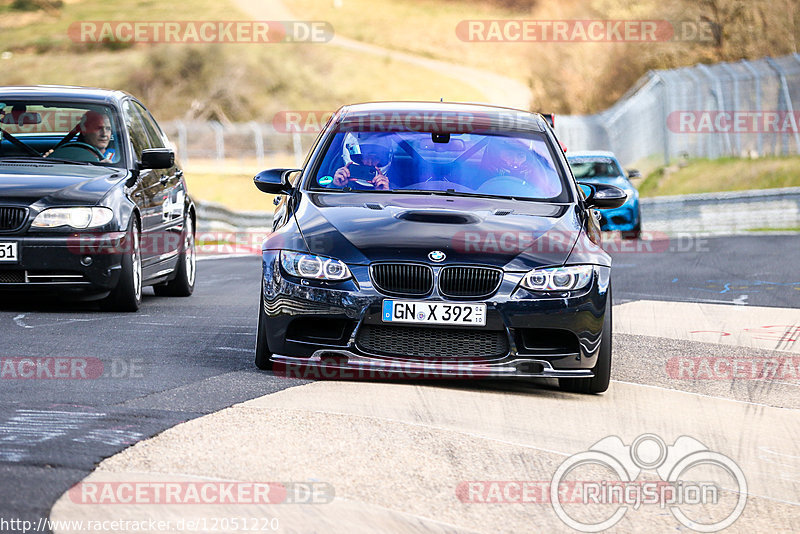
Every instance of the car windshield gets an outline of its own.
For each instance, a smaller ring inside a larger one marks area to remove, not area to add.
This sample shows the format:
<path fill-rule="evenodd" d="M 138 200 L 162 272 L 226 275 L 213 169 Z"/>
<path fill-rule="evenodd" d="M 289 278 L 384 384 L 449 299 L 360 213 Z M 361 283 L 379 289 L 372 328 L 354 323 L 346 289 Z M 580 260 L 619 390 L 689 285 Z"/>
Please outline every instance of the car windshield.
<path fill-rule="evenodd" d="M 607 157 L 572 157 L 574 158 L 567 158 L 574 176 L 578 180 L 597 177 L 598 178 L 623 177 L 623 173 L 619 166 L 614 159 Z"/>
<path fill-rule="evenodd" d="M 356 191 L 387 191 L 412 194 L 421 193 L 492 196 L 564 202 L 568 200 L 567 191 L 544 133 L 535 132 L 499 134 L 407 132 L 336 132 L 309 185 L 313 189 Z"/>
<path fill-rule="evenodd" d="M 58 162 L 122 166 L 122 156 L 119 142 L 121 138 L 119 117 L 112 107 L 104 105 L 85 104 L 51 101 L 29 100 L 0 101 L 0 161 L 11 158 L 45 158 Z"/>

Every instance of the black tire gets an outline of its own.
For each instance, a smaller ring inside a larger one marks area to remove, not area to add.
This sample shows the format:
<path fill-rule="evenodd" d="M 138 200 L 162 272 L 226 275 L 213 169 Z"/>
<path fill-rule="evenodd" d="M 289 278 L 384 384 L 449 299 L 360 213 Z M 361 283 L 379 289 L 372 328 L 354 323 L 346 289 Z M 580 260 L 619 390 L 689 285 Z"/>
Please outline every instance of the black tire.
<path fill-rule="evenodd" d="M 270 359 L 272 355 L 267 344 L 266 320 L 264 316 L 263 306 L 264 304 L 262 289 L 259 301 L 259 306 L 257 334 L 255 349 L 255 364 L 258 369 L 263 370 L 271 370 L 273 367 L 273 363 Z"/>
<path fill-rule="evenodd" d="M 185 218 L 183 237 L 179 253 L 179 258 L 176 266 L 174 279 L 162 284 L 158 284 L 154 286 L 155 295 L 162 296 L 187 297 L 192 295 L 195 284 L 196 274 L 196 249 L 193 219 L 187 214 Z"/>
<path fill-rule="evenodd" d="M 612 309 L 611 290 L 609 286 L 606 309 L 601 337 L 601 342 L 596 363 L 592 370 L 595 376 L 591 378 L 559 378 L 559 387 L 563 390 L 575 393 L 593 394 L 605 392 L 608 389 L 610 382 L 612 355 Z"/>
<path fill-rule="evenodd" d="M 122 256 L 120 277 L 117 285 L 101 303 L 102 308 L 109 311 L 128 312 L 134 312 L 139 309 L 142 299 L 142 273 L 140 243 L 140 231 L 139 224 L 136 218 L 132 217 L 125 240 L 126 245 Z"/>

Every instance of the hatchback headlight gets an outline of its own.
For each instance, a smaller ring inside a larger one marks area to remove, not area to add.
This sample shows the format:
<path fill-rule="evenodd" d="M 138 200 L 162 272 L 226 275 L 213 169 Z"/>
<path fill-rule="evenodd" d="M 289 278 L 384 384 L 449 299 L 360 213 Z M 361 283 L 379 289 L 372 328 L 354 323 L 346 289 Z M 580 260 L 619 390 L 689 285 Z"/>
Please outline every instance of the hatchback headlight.
<path fill-rule="evenodd" d="M 69 207 L 67 208 L 52 208 L 46 209 L 37 215 L 32 224 L 32 227 L 43 228 L 49 228 L 63 226 L 67 226 L 78 229 L 83 229 L 103 226 L 112 220 L 113 216 L 113 210 L 103 207 Z"/>
<path fill-rule="evenodd" d="M 591 281 L 594 270 L 593 266 L 589 265 L 576 265 L 556 268 L 535 269 L 529 272 L 524 276 L 521 282 L 521 286 L 532 291 L 546 292 L 569 291 L 581 289 L 587 286 Z"/>
<path fill-rule="evenodd" d="M 303 278 L 334 281 L 341 281 L 351 278 L 351 273 L 345 264 L 339 260 L 332 258 L 297 252 L 287 251 L 283 250 L 281 253 L 281 264 L 284 270 L 291 275 Z"/>

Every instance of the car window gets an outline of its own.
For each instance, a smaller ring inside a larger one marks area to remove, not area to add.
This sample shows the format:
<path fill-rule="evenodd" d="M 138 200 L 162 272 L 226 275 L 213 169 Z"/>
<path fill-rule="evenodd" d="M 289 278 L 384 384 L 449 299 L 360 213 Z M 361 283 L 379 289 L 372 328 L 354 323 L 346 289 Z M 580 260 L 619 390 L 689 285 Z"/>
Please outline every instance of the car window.
<path fill-rule="evenodd" d="M 117 109 L 109 105 L 66 102 L 30 98 L 25 100 L 0 100 L 0 124 L 3 134 L 0 138 L 0 157 L 33 157 L 37 154 L 55 159 L 102 165 L 121 166 L 123 159 L 119 144 L 122 123 Z"/>
<path fill-rule="evenodd" d="M 164 135 L 151 115 L 142 105 L 135 101 L 133 101 L 133 106 L 139 114 L 141 118 L 149 139 L 151 148 L 163 148 L 166 146 L 164 140 Z"/>
<path fill-rule="evenodd" d="M 123 105 L 125 116 L 126 124 L 137 161 L 141 161 L 141 156 L 143 150 L 151 147 L 150 143 L 144 122 L 140 115 L 135 109 L 130 101 L 126 101 Z"/>
<path fill-rule="evenodd" d="M 558 201 L 568 201 L 564 178 L 555 162 L 551 148 L 544 134 L 535 132 L 499 134 L 456 133 L 448 134 L 436 134 L 428 132 L 377 132 L 341 131 L 332 136 L 321 162 L 311 180 L 310 187 L 331 190 L 389 190 L 394 192 L 414 194 L 424 191 Z M 388 178 L 388 187 L 374 187 L 377 174 Z M 349 174 L 345 183 L 341 177 L 343 168 Z"/>
<path fill-rule="evenodd" d="M 568 159 L 571 168 L 576 179 L 594 178 L 592 177 L 602 178 L 619 177 L 624 175 L 620 167 L 613 158 L 605 157 L 575 157 Z"/>

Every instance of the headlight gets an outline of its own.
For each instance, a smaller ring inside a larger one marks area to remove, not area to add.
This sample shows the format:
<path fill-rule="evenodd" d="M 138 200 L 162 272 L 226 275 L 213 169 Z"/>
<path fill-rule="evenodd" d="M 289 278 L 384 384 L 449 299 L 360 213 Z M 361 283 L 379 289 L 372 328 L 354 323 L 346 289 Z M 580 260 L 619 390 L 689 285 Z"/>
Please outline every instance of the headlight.
<path fill-rule="evenodd" d="M 303 278 L 336 281 L 340 281 L 345 280 L 351 277 L 351 273 L 345 264 L 339 260 L 310 254 L 288 251 L 281 251 L 281 264 L 284 270 L 291 275 Z"/>
<path fill-rule="evenodd" d="M 538 269 L 531 271 L 524 276 L 521 282 L 522 287 L 534 291 L 548 292 L 553 291 L 569 291 L 581 289 L 587 286 L 591 281 L 594 270 L 593 266 L 589 265 L 576 265 L 572 266 L 553 268 Z"/>
<path fill-rule="evenodd" d="M 78 229 L 82 229 L 103 226 L 112 220 L 113 216 L 113 210 L 103 207 L 72 207 L 68 208 L 52 208 L 46 209 L 37 215 L 31 227 L 48 228 L 63 226 L 67 226 Z"/>

